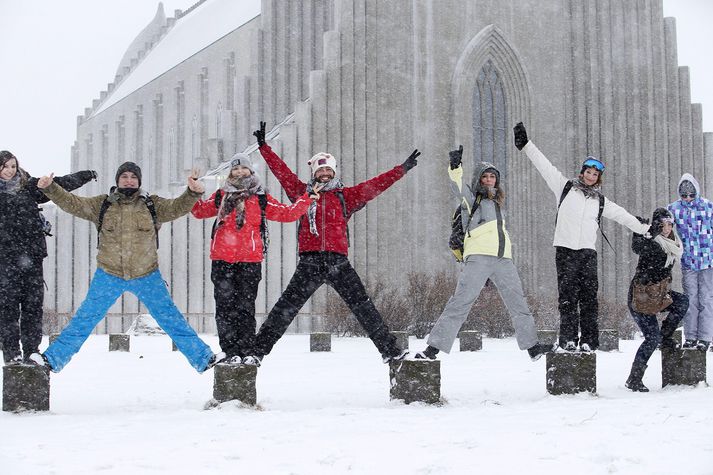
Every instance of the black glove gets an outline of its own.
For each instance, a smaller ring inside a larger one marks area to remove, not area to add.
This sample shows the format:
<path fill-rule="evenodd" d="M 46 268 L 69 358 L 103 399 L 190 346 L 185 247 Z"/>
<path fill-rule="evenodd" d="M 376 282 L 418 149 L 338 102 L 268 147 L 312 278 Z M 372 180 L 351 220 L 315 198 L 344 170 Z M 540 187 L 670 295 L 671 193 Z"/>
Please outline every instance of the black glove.
<path fill-rule="evenodd" d="M 657 221 L 649 227 L 649 235 L 650 233 L 652 239 L 659 235 L 662 231 L 663 227 L 663 222 L 661 221 Z"/>
<path fill-rule="evenodd" d="M 638 221 L 642 224 L 649 224 L 649 220 L 647 218 L 643 218 L 639 216 L 635 216 Z"/>
<path fill-rule="evenodd" d="M 460 145 L 458 150 L 454 150 L 449 152 L 450 166 L 450 170 L 454 170 L 460 166 L 462 161 L 463 147 L 464 146 Z"/>
<path fill-rule="evenodd" d="M 403 163 L 402 165 L 405 171 L 406 172 L 407 172 L 411 169 L 417 165 L 417 157 L 420 156 L 421 152 L 419 152 L 416 148 L 411 154 Z"/>
<path fill-rule="evenodd" d="M 90 170 L 92 179 L 95 181 L 97 181 L 97 172 L 94 170 Z"/>
<path fill-rule="evenodd" d="M 519 122 L 514 128 L 514 140 L 515 146 L 519 149 L 517 150 L 522 150 L 527 143 L 528 143 L 528 139 L 526 130 L 522 122 Z"/>
<path fill-rule="evenodd" d="M 260 129 L 252 133 L 256 137 L 259 148 L 266 144 L 265 139 L 265 133 L 266 123 L 262 121 L 260 121 Z"/>
<path fill-rule="evenodd" d="M 85 170 L 77 172 L 78 179 L 79 178 L 83 183 L 87 183 L 92 180 L 92 179 L 96 181 L 97 179 L 97 175 L 96 171 L 92 170 Z"/>

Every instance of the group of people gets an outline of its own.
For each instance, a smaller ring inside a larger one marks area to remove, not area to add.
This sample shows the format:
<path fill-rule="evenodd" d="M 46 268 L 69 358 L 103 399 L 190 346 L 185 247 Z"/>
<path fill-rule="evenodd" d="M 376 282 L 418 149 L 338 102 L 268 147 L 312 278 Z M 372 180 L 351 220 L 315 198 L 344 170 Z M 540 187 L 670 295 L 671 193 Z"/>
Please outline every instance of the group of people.
<path fill-rule="evenodd" d="M 114 302 L 125 290 L 135 294 L 199 373 L 218 363 L 260 365 L 308 299 L 324 282 L 334 288 L 358 320 L 386 362 L 402 360 L 409 351 L 400 349 L 348 259 L 349 236 L 348 222 L 352 215 L 415 168 L 420 152 L 416 149 L 402 164 L 350 188 L 340 181 L 336 157 L 318 152 L 308 162 L 312 176 L 303 182 L 265 142 L 265 122 L 254 132 L 262 157 L 285 191 L 291 204 L 279 203 L 262 185 L 249 156 L 240 152 L 232 158 L 226 182 L 207 199 L 201 199 L 205 188 L 194 173 L 188 177 L 186 190 L 177 198 L 168 199 L 146 193 L 141 187 L 141 167 L 130 161 L 119 166 L 110 193 L 86 198 L 69 193 L 97 176 L 92 170 L 59 177 L 32 178 L 20 168 L 16 157 L 7 151 L 0 152 L 0 240 L 5 250 L 0 259 L 6 271 L 0 274 L 0 332 L 6 364 L 27 363 L 43 365 L 56 372 L 64 368 Z M 519 349 L 526 350 L 533 361 L 554 350 L 592 352 L 598 348 L 598 287 L 596 242 L 602 216 L 633 230 L 632 250 L 640 256 L 627 301 L 632 315 L 645 337 L 635 356 L 626 386 L 635 391 L 649 391 L 641 381 L 649 359 L 656 347 L 678 348 L 672 334 L 684 319 L 685 348 L 707 349 L 713 336 L 713 204 L 701 197 L 697 180 L 685 173 L 678 186 L 680 199 L 665 208 L 655 209 L 651 221 L 633 216 L 601 193 L 604 164 L 595 157 L 587 157 L 576 179 L 567 179 L 529 139 L 523 123 L 514 126 L 515 147 L 525 153 L 554 194 L 558 204 L 554 240 L 560 316 L 559 344 L 541 344 L 514 262 L 504 211 L 505 193 L 498 167 L 486 161 L 475 165 L 470 181 L 465 177 L 462 165 L 463 147 L 449 153 L 448 175 L 459 204 L 463 263 L 455 291 L 429 334 L 426 348 L 412 356 L 417 359 L 436 359 L 439 352 L 449 352 L 471 308 L 488 279 L 495 284 L 511 316 Z M 86 297 L 71 320 L 47 350 L 40 354 L 43 290 L 42 261 L 46 254 L 46 223 L 37 205 L 50 200 L 67 213 L 95 223 L 98 233 L 97 267 Z M 189 213 L 199 219 L 214 218 L 210 249 L 220 353 L 216 353 L 195 333 L 172 301 L 158 267 L 158 232 L 161 225 Z M 261 276 L 261 264 L 268 245 L 267 220 L 283 222 L 298 221 L 298 265 L 290 282 L 256 334 L 255 301 Z M 640 288 L 664 287 L 660 307 L 639 304 Z M 683 294 L 670 290 L 671 270 L 679 260 L 683 270 Z M 654 314 L 669 312 L 660 329 Z"/>

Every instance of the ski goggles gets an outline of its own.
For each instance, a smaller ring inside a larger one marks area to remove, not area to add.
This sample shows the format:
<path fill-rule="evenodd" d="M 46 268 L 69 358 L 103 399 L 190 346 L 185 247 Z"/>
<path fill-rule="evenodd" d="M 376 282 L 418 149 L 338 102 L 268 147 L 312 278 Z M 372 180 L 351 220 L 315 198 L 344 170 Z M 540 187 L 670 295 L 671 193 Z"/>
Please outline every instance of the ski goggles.
<path fill-rule="evenodd" d="M 590 156 L 583 162 L 582 166 L 585 167 L 592 167 L 596 169 L 600 172 L 602 172 L 605 170 L 605 166 L 602 162 L 595 158 Z"/>
<path fill-rule="evenodd" d="M 670 217 L 665 217 L 660 219 L 660 221 L 663 223 L 673 224 L 674 223 L 674 219 Z"/>
<path fill-rule="evenodd" d="M 679 195 L 681 196 L 680 197 L 685 199 L 686 198 L 696 198 L 697 194 L 698 193 L 687 193 L 689 194 L 684 193 Z"/>

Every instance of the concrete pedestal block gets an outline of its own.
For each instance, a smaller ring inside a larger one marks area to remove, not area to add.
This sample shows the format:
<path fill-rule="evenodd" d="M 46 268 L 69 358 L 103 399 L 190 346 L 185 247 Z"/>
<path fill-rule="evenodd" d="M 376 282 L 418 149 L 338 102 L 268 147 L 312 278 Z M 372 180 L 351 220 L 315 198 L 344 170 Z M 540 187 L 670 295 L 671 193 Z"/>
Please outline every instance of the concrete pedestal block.
<path fill-rule="evenodd" d="M 256 384 L 257 366 L 249 365 L 218 364 L 214 368 L 214 379 L 213 398 L 219 403 L 236 400 L 248 405 L 252 406 L 256 405 Z"/>
<path fill-rule="evenodd" d="M 49 343 L 50 345 L 58 338 L 60 334 L 58 333 L 53 333 L 49 335 Z"/>
<path fill-rule="evenodd" d="M 130 335 L 124 334 L 109 334 L 109 351 L 113 351 L 130 352 Z"/>
<path fill-rule="evenodd" d="M 599 351 L 619 351 L 619 334 L 617 330 L 611 329 L 604 329 L 599 331 Z"/>
<path fill-rule="evenodd" d="M 548 393 L 555 395 L 566 394 L 573 394 L 587 391 L 592 393 L 596 392 L 596 353 L 548 353 L 546 356 L 546 385 Z"/>
<path fill-rule="evenodd" d="M 26 365 L 10 365 L 3 367 L 3 391 L 2 410 L 9 412 L 34 411 L 49 411 L 50 379 L 49 370 L 46 366 Z"/>
<path fill-rule="evenodd" d="M 683 333 L 681 329 L 676 329 L 673 335 L 673 339 L 679 343 L 679 345 L 682 345 L 683 341 Z"/>
<path fill-rule="evenodd" d="M 403 350 L 409 350 L 409 336 L 408 332 L 404 331 L 393 331 L 390 333 L 396 337 L 396 345 Z"/>
<path fill-rule="evenodd" d="M 706 382 L 706 352 L 695 349 L 676 350 L 665 349 L 661 351 L 662 365 L 662 386 L 673 385 L 696 385 L 700 382 Z"/>
<path fill-rule="evenodd" d="M 482 349 L 482 337 L 480 333 L 476 331 L 462 331 L 458 333 L 460 351 L 478 351 Z"/>
<path fill-rule="evenodd" d="M 310 334 L 310 352 L 327 352 L 331 351 L 331 333 L 325 332 L 314 332 Z"/>
<path fill-rule="evenodd" d="M 390 393 L 390 399 L 402 400 L 407 404 L 414 402 L 421 402 L 429 404 L 437 404 L 440 400 L 440 387 L 441 381 L 439 360 L 403 360 L 389 363 L 390 380 L 391 384 Z"/>
<path fill-rule="evenodd" d="M 544 344 L 548 344 L 553 345 L 558 342 L 558 330 L 537 330 L 537 334 L 538 342 Z"/>

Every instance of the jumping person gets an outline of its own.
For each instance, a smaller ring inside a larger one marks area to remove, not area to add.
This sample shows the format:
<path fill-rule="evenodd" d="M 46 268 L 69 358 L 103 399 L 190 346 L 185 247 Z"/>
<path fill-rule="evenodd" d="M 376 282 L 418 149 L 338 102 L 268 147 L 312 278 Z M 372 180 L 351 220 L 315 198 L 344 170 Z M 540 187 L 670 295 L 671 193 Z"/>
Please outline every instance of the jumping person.
<path fill-rule="evenodd" d="M 632 280 L 628 295 L 628 307 L 634 320 L 641 330 L 645 338 L 637 350 L 628 379 L 625 384 L 627 388 L 637 392 L 648 392 L 648 388 L 643 384 L 642 379 L 649 359 L 659 345 L 664 349 L 676 349 L 680 346 L 673 338 L 673 334 L 686 313 L 690 302 L 686 295 L 670 290 L 671 271 L 676 261 L 680 259 L 683 253 L 681 241 L 673 230 L 673 216 L 666 208 L 657 208 L 653 214 L 649 238 L 635 233 L 632 238 L 632 249 L 639 257 L 635 275 Z M 645 312 L 637 310 L 633 301 L 633 290 L 635 285 L 659 284 L 663 282 L 667 287 L 672 302 L 662 308 Z M 659 328 L 656 316 L 658 312 L 669 312 Z"/>
<path fill-rule="evenodd" d="M 429 335 L 427 349 L 414 355 L 416 359 L 435 359 L 439 351 L 449 353 L 460 329 L 465 321 L 472 306 L 488 279 L 494 283 L 510 314 L 519 348 L 527 351 L 533 362 L 554 349 L 553 345 L 538 344 L 534 319 L 525 299 L 520 278 L 512 259 L 510 238 L 505 226 L 505 216 L 502 208 L 505 200 L 505 192 L 501 182 L 499 170 L 490 162 L 481 162 L 475 167 L 470 183 L 465 179 L 461 164 L 463 149 L 462 144 L 459 149 L 450 152 L 450 164 L 448 172 L 451 182 L 452 190 L 463 207 L 461 218 L 465 237 L 463 243 L 463 264 L 454 295 L 449 300 Z"/>
<path fill-rule="evenodd" d="M 525 128 L 521 122 L 514 127 L 515 146 L 526 154 L 554 194 L 559 203 L 554 236 L 558 285 L 560 321 L 559 345 L 568 351 L 577 351 L 577 344 L 582 352 L 594 351 L 599 347 L 597 293 L 598 287 L 596 240 L 601 217 L 613 220 L 640 234 L 645 234 L 650 226 L 641 223 L 623 208 L 605 197 L 601 190 L 602 177 L 605 167 L 601 161 L 590 156 L 584 160 L 578 177 L 571 180 L 565 177 L 528 138 Z M 581 326 L 581 339 L 578 333 Z"/>
<path fill-rule="evenodd" d="M 673 215 L 676 228 L 683 245 L 683 256 L 681 260 L 683 291 L 688 296 L 690 304 L 684 320 L 684 348 L 696 348 L 705 352 L 713 339 L 713 203 L 701 196 L 700 187 L 697 181 L 691 174 L 685 173 L 680 179 L 678 187 L 680 199 L 667 206 Z"/>
<path fill-rule="evenodd" d="M 64 211 L 95 224 L 98 231 L 97 269 L 90 284 L 86 297 L 69 323 L 43 354 L 33 353 L 30 358 L 38 365 L 48 365 L 53 372 L 60 372 L 79 350 L 91 332 L 122 293 L 129 291 L 142 301 L 156 321 L 172 339 L 194 369 L 203 372 L 225 357 L 224 353 L 214 354 L 189 325 L 173 302 L 158 268 L 158 230 L 161 224 L 169 222 L 187 214 L 204 191 L 203 184 L 194 179 L 195 171 L 188 179 L 188 188 L 176 199 L 168 199 L 148 194 L 141 189 L 141 169 L 134 162 L 126 162 L 119 166 L 115 177 L 116 187 L 112 187 L 110 193 L 92 197 L 79 197 L 65 191 L 53 182 L 53 175 L 41 177 L 37 186 Z"/>
<path fill-rule="evenodd" d="M 44 290 L 43 261 L 47 255 L 46 236 L 51 236 L 51 226 L 44 218 L 38 205 L 50 201 L 37 187 L 38 179 L 31 176 L 19 166 L 17 158 L 10 151 L 0 151 L 0 253 L 0 339 L 5 364 L 17 364 L 29 362 L 29 356 L 39 351 L 42 335 Z M 67 190 L 77 189 L 96 177 L 96 172 L 87 170 L 56 178 L 57 185 Z"/>
<path fill-rule="evenodd" d="M 221 349 L 226 353 L 226 363 L 239 364 L 253 347 L 256 330 L 255 313 L 255 301 L 262 276 L 262 262 L 267 245 L 266 232 L 266 220 L 285 222 L 295 221 L 306 212 L 311 203 L 309 194 L 305 191 L 291 206 L 279 202 L 263 188 L 248 155 L 239 152 L 231 160 L 229 174 L 224 185 L 206 200 L 196 202 L 191 211 L 194 217 L 204 219 L 217 216 L 212 235 L 210 254 L 212 262 L 211 279 L 214 285 L 214 296 L 216 304 L 216 322 Z M 319 187 L 315 187 L 311 199 L 319 200 Z"/>
<path fill-rule="evenodd" d="M 260 122 L 260 129 L 254 133 L 265 161 L 293 202 L 303 195 L 321 185 L 320 199 L 310 205 L 307 215 L 302 218 L 298 232 L 299 262 L 289 284 L 269 314 L 256 337 L 253 352 L 242 361 L 246 364 L 259 365 L 263 357 L 270 352 L 304 304 L 322 284 L 326 283 L 333 287 L 350 308 L 381 354 L 384 362 L 402 359 L 408 352 L 400 349 L 380 314 L 367 294 L 360 278 L 348 260 L 348 239 L 347 222 L 353 214 L 404 176 L 409 170 L 417 165 L 417 157 L 421 154 L 416 150 L 401 164 L 382 174 L 352 187 L 345 187 L 337 175 L 337 163 L 335 157 L 330 154 L 322 152 L 315 155 L 307 162 L 311 169 L 311 178 L 308 183 L 302 182 L 272 150 L 265 142 L 265 122 Z"/>

